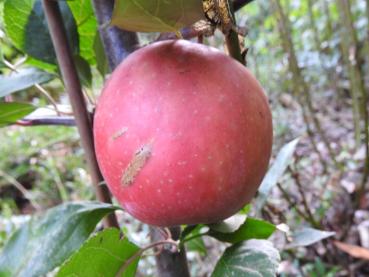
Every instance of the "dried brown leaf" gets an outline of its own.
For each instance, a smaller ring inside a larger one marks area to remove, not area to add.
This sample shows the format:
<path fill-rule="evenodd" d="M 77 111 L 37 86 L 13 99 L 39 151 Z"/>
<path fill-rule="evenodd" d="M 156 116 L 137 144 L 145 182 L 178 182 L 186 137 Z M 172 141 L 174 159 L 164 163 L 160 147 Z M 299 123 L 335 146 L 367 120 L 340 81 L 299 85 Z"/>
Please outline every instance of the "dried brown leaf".
<path fill-rule="evenodd" d="M 350 256 L 361 259 L 369 260 L 369 249 L 364 248 L 359 246 L 343 243 L 338 241 L 334 241 L 335 246 L 339 249 L 349 254 Z"/>

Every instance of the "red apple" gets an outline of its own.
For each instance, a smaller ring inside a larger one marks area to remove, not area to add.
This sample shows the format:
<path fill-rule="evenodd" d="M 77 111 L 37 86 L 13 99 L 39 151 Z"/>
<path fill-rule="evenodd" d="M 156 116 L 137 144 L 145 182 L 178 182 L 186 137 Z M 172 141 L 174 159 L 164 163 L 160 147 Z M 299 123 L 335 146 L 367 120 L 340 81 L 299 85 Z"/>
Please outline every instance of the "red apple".
<path fill-rule="evenodd" d="M 135 217 L 148 224 L 160 226 L 172 226 L 181 224 L 214 223 L 231 216 L 251 200 L 258 188 L 267 169 L 272 147 L 272 121 L 267 99 L 259 83 L 245 67 L 214 48 L 181 40 L 154 43 L 131 54 L 112 74 L 103 91 L 98 103 L 94 121 L 94 134 L 97 158 L 104 177 L 112 193 L 126 210 Z"/>

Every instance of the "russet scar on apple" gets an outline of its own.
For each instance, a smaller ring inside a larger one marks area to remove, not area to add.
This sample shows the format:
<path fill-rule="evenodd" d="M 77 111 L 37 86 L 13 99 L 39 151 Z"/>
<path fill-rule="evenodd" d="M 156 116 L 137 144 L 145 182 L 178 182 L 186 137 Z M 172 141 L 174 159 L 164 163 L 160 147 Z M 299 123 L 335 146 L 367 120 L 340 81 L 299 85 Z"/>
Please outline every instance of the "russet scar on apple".
<path fill-rule="evenodd" d="M 133 183 L 136 176 L 140 171 L 146 163 L 150 157 L 152 153 L 152 146 L 153 142 L 152 139 L 149 143 L 141 147 L 134 155 L 134 156 L 124 171 L 121 180 L 123 186 L 128 186 L 132 184 Z"/>
<path fill-rule="evenodd" d="M 128 127 L 125 127 L 115 133 L 112 137 L 113 140 L 115 140 L 122 136 L 128 131 Z"/>

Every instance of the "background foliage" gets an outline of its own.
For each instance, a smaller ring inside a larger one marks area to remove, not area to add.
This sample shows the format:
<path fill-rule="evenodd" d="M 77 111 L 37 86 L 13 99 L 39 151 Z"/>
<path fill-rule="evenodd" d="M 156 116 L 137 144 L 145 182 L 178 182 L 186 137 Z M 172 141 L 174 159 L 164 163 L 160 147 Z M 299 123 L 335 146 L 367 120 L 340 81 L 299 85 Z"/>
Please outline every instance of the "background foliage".
<path fill-rule="evenodd" d="M 214 276 L 224 276 L 222 264 L 236 265 L 233 272 L 239 274 L 237 265 L 247 265 L 240 253 L 245 253 L 254 247 L 249 238 L 267 239 L 278 226 L 271 240 L 280 252 L 282 261 L 278 269 L 282 276 L 364 276 L 368 274 L 369 222 L 368 173 L 369 169 L 367 103 L 369 50 L 369 1 L 359 0 L 283 0 L 261 1 L 255 0 L 236 14 L 238 25 L 248 27 L 249 33 L 243 42 L 249 49 L 247 57 L 248 66 L 264 87 L 272 106 L 274 125 L 274 158 L 273 165 L 248 213 L 271 222 L 241 217 L 227 225 L 228 232 L 220 232 L 215 226 L 198 226 L 193 229 L 186 227 L 182 240 L 186 244 L 192 273 L 196 276 L 210 275 L 215 266 Z M 0 2 L 0 124 L 0 131 L 0 246 L 5 254 L 9 246 L 3 247 L 16 228 L 25 223 L 20 232 L 29 226 L 30 215 L 71 201 L 95 199 L 90 179 L 86 171 L 77 131 L 74 127 L 48 126 L 26 127 L 27 121 L 17 121 L 37 109 L 29 118 L 72 116 L 39 0 L 8 0 Z M 97 24 L 90 1 L 60 1 L 65 24 L 85 95 L 90 108 L 94 106 L 106 76 L 107 68 L 97 30 Z M 89 239 L 69 261 L 59 275 L 75 270 L 81 255 L 91 255 L 89 246 L 101 243 L 101 247 L 113 253 L 123 247 L 132 255 L 141 247 L 147 243 L 148 228 L 125 214 L 117 213 L 128 239 L 114 246 L 118 234 L 113 230 L 107 230 Z M 138 274 L 153 275 L 153 257 L 141 259 Z M 224 49 L 223 36 L 219 32 L 204 41 L 208 44 Z M 157 39 L 157 33 L 140 34 L 142 44 Z M 277 253 L 266 262 L 277 271 Z M 222 241 L 242 243 L 225 249 L 227 245 L 219 243 L 214 237 Z M 94 222 L 85 236 L 79 240 L 81 245 L 98 222 Z M 249 226 L 255 223 L 258 230 L 267 230 L 260 234 Z M 1 268 L 3 255 L 0 259 L 0 276 L 5 267 Z M 106 244 L 97 240 L 107 237 Z M 272 246 L 267 242 L 263 242 L 266 249 Z M 216 260 L 224 252 L 221 263 Z M 62 218 L 68 218 L 68 213 L 63 213 Z M 8 125 L 16 120 L 18 125 Z M 283 146 L 298 137 L 300 139 Z M 259 254 L 268 260 L 268 255 Z"/>

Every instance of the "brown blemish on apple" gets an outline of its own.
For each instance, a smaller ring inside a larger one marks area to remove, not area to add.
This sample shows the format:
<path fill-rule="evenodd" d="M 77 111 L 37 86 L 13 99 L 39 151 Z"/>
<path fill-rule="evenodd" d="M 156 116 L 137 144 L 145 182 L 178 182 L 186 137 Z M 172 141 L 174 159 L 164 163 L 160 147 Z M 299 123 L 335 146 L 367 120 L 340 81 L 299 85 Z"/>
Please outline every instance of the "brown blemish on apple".
<path fill-rule="evenodd" d="M 137 150 L 132 159 L 124 171 L 121 180 L 121 182 L 123 186 L 128 186 L 132 184 L 134 180 L 137 175 L 142 169 L 143 167 L 151 156 L 152 152 L 152 141 L 143 146 L 138 150 Z"/>
<path fill-rule="evenodd" d="M 115 140 L 120 137 L 124 135 L 128 130 L 128 127 L 125 127 L 115 133 L 112 137 L 113 140 Z"/>

